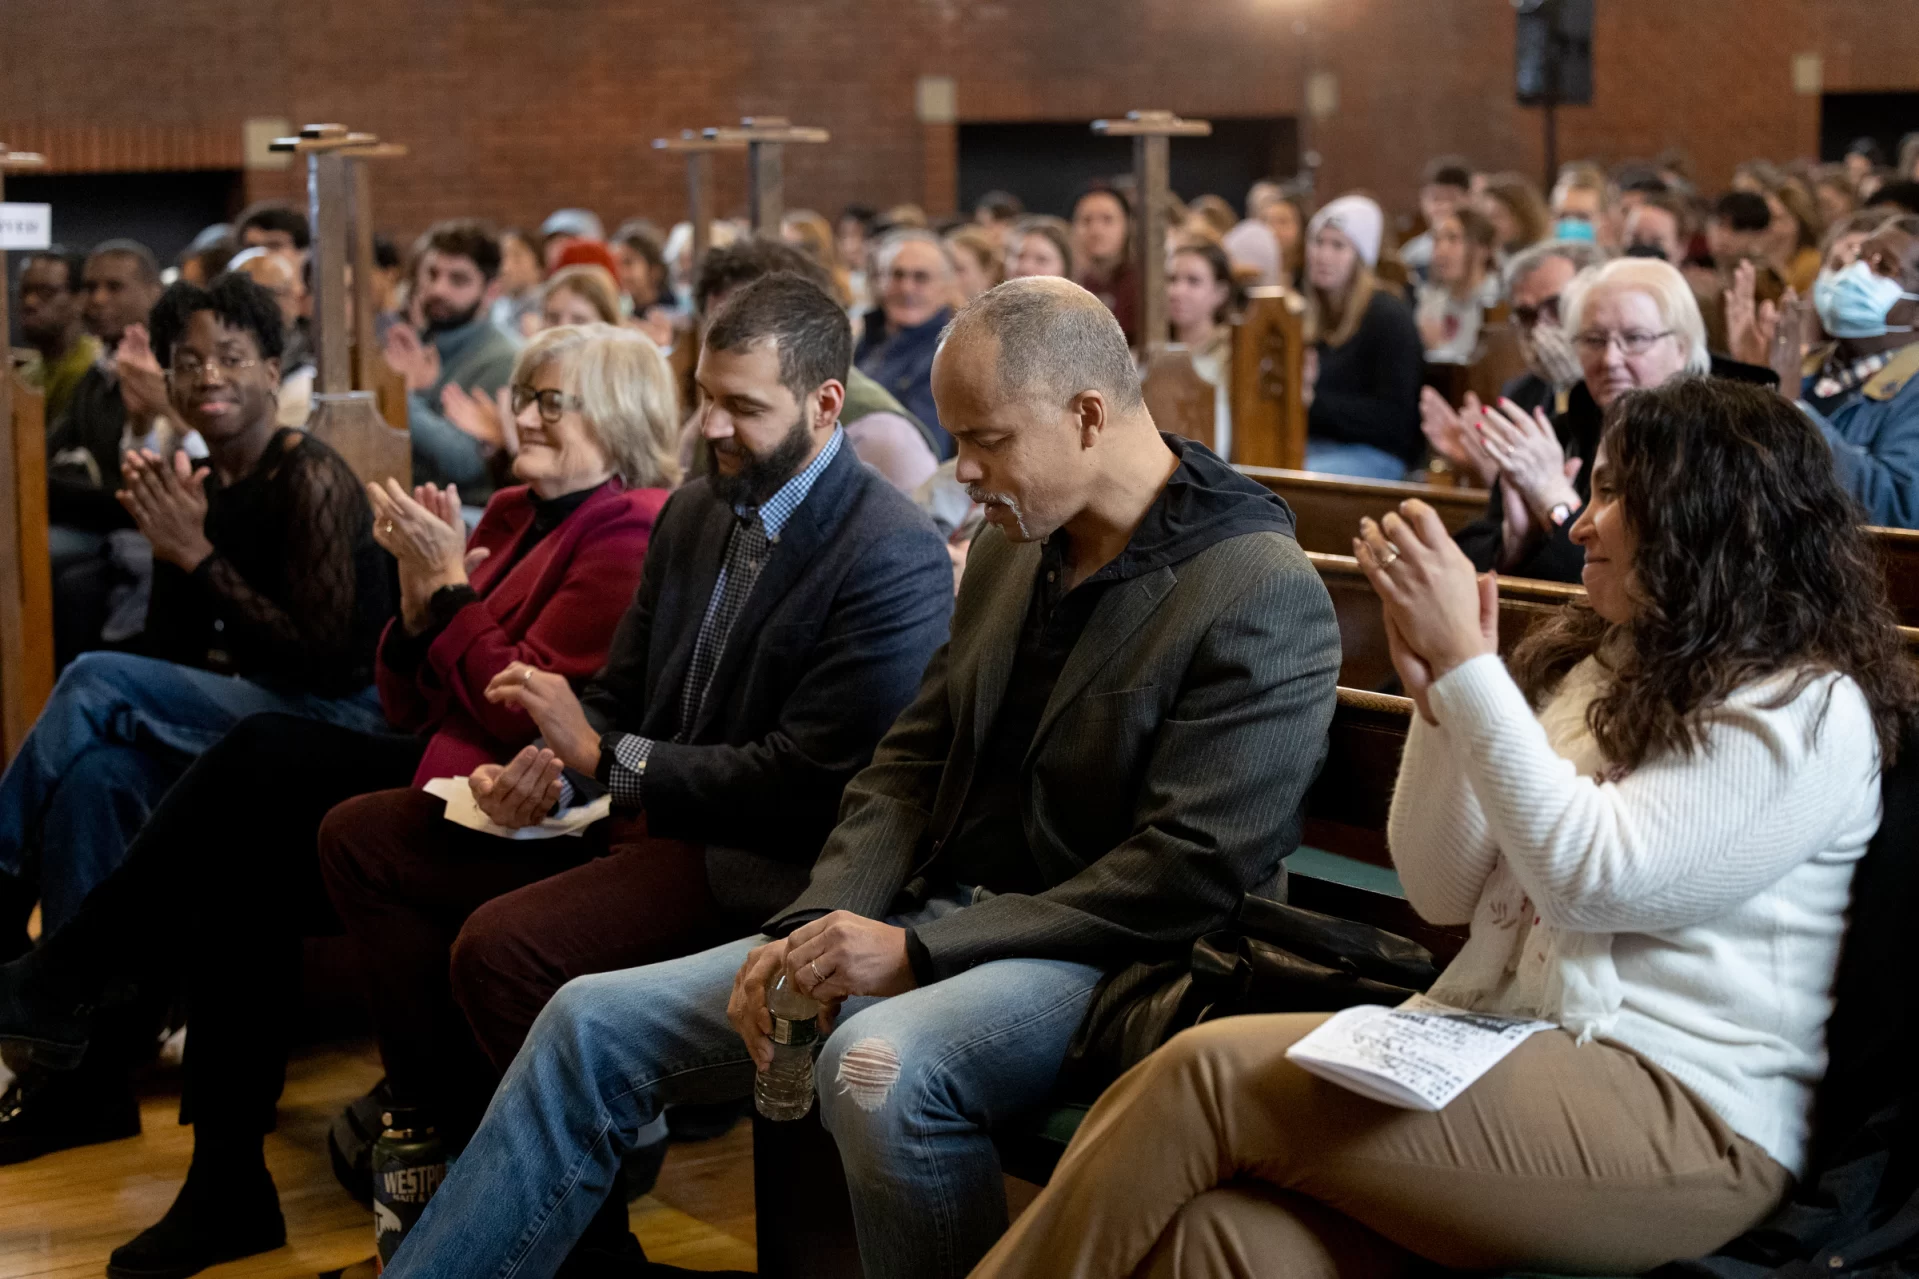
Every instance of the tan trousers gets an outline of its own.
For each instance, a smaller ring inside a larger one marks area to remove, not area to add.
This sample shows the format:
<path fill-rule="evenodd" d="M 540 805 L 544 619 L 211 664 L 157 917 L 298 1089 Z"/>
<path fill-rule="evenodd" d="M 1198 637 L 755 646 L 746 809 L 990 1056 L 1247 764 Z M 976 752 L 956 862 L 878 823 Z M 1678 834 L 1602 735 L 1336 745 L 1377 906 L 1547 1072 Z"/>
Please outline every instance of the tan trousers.
<path fill-rule="evenodd" d="M 1385 1106 L 1310 1075 L 1285 1060 L 1285 1050 L 1325 1019 L 1324 1013 L 1229 1018 L 1184 1032 L 1115 1084 L 1091 1111 L 1046 1189 L 973 1273 L 990 1277 L 1361 1279 L 1399 1274 L 1425 1260 L 1456 1268 L 1631 1275 L 1670 1260 L 1708 1253 L 1767 1216 L 1790 1188 L 1791 1176 L 1760 1148 L 1737 1134 L 1667 1074 L 1630 1051 L 1552 1031 L 1533 1036 L 1442 1112 L 1431 1114 Z"/>

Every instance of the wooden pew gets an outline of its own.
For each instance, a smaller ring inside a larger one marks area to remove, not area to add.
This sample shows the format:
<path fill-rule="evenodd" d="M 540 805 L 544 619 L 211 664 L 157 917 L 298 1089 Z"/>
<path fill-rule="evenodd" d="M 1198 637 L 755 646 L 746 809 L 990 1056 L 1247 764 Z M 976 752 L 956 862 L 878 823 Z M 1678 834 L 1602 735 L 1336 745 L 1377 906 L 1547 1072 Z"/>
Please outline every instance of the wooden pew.
<path fill-rule="evenodd" d="M 1216 408 L 1217 388 L 1200 376 L 1186 348 L 1176 346 L 1160 350 L 1151 357 L 1142 373 L 1142 396 L 1159 430 L 1200 443 L 1217 453 Z"/>
<path fill-rule="evenodd" d="M 13 756 L 53 689 L 54 671 L 43 396 L 14 376 L 10 367 L 0 367 L 11 394 L 0 395 L 0 411 L 7 411 L 6 434 L 0 441 L 0 763 Z"/>
<path fill-rule="evenodd" d="M 1349 556 L 1361 517 L 1379 518 L 1408 498 L 1419 498 L 1433 505 L 1448 529 L 1455 532 L 1484 514 L 1489 496 L 1486 491 L 1337 476 L 1299 470 L 1244 464 L 1238 469 L 1286 500 L 1295 515 L 1298 542 L 1304 550 Z"/>
<path fill-rule="evenodd" d="M 1919 530 L 1895 529 L 1875 526 L 1868 528 L 1882 557 L 1889 597 L 1903 626 L 1919 626 Z"/>
<path fill-rule="evenodd" d="M 1230 388 L 1234 460 L 1254 466 L 1296 468 L 1304 466 L 1308 414 L 1301 397 L 1304 372 L 1304 303 L 1296 293 L 1275 285 L 1250 288 L 1246 306 L 1233 331 Z"/>
<path fill-rule="evenodd" d="M 1380 601 L 1353 556 L 1308 552 L 1333 600 L 1341 637 L 1342 657 L 1340 684 L 1346 688 L 1376 689 L 1392 675 Z M 1506 653 L 1535 625 L 1568 601 L 1584 597 L 1583 587 L 1555 582 L 1503 576 L 1498 579 L 1500 594 L 1500 652 Z"/>

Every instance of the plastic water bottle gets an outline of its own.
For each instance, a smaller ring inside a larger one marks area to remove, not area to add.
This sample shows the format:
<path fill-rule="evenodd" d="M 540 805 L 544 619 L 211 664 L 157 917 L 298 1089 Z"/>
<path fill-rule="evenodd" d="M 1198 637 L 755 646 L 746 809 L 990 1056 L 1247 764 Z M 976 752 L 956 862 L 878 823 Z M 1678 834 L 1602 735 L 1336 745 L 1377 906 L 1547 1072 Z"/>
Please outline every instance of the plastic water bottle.
<path fill-rule="evenodd" d="M 773 1060 L 767 1069 L 756 1075 L 755 1100 L 758 1111 L 769 1120 L 788 1121 L 803 1118 L 812 1107 L 814 1092 L 814 1050 L 819 1039 L 818 1018 L 822 1005 L 800 992 L 789 975 L 782 971 L 768 987 L 767 1004 L 772 1024 Z"/>
<path fill-rule="evenodd" d="M 433 1128 L 422 1123 L 413 1109 L 396 1107 L 382 1115 L 383 1130 L 372 1149 L 373 1199 L 377 1256 L 376 1273 L 383 1269 L 422 1213 L 447 1172 L 445 1149 Z"/>

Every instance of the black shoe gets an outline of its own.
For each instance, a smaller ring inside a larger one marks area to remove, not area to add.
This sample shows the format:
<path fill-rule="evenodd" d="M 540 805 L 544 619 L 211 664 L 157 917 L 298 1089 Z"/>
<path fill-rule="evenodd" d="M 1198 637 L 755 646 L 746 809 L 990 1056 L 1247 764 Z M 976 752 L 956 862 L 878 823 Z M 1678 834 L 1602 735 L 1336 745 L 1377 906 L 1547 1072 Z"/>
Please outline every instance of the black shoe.
<path fill-rule="evenodd" d="M 112 1253 L 105 1272 L 110 1279 L 184 1279 L 210 1266 L 278 1248 L 285 1244 L 285 1228 L 272 1179 L 263 1166 L 228 1179 L 200 1175 L 192 1170 L 177 1199 L 161 1221 Z"/>
<path fill-rule="evenodd" d="M 0 1166 L 18 1163 L 56 1151 L 136 1136 L 142 1131 L 138 1100 L 124 1071 L 102 1078 L 89 1071 L 77 1075 L 53 1074 L 29 1069 L 0 1094 Z"/>
<path fill-rule="evenodd" d="M 726 1135 L 747 1115 L 753 1104 L 750 1097 L 718 1103 L 675 1105 L 665 1110 L 667 1125 L 673 1141 L 680 1142 L 696 1142 L 714 1139 Z"/>
<path fill-rule="evenodd" d="M 336 1181 L 354 1198 L 365 1206 L 372 1203 L 372 1187 L 371 1148 L 382 1130 L 382 1114 L 392 1109 L 393 1101 L 387 1080 L 383 1078 L 371 1091 L 349 1105 L 329 1126 L 327 1144 Z"/>
<path fill-rule="evenodd" d="M 0 1046 L 5 1046 L 8 1062 L 54 1071 L 69 1071 L 79 1067 L 92 1032 L 93 1007 L 47 998 L 41 970 L 44 966 L 43 952 L 36 950 L 0 968 Z"/>

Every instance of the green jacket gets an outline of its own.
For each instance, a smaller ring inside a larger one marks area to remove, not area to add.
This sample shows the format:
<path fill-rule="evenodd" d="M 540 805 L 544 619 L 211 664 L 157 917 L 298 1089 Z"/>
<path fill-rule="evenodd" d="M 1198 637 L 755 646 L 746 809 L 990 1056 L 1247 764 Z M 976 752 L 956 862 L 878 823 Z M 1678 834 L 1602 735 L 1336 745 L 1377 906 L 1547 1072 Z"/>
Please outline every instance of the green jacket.
<path fill-rule="evenodd" d="M 439 352 L 441 367 L 439 380 L 429 389 L 410 393 L 408 422 L 411 439 L 415 483 L 459 484 L 463 503 L 482 506 L 494 489 L 483 446 L 450 422 L 441 411 L 441 393 L 449 383 L 490 396 L 508 383 L 519 347 L 483 314 L 460 328 L 431 331 L 423 338 Z"/>

